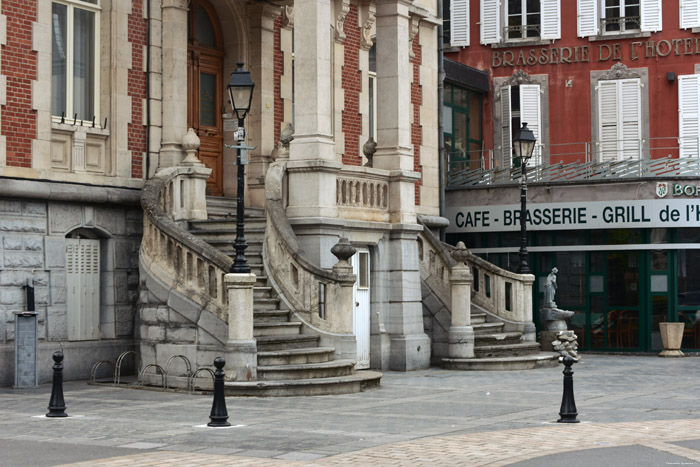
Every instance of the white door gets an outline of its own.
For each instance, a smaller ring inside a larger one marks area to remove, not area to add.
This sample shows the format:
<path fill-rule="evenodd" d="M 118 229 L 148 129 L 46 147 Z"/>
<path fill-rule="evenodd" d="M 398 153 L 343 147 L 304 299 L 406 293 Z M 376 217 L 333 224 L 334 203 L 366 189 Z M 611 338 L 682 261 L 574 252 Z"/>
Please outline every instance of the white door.
<path fill-rule="evenodd" d="M 354 304 L 353 315 L 353 332 L 356 338 L 357 346 L 356 369 L 364 369 L 369 368 L 370 364 L 370 258 L 368 249 L 359 247 L 357 253 L 352 257 L 353 273 L 357 276 L 353 291 Z"/>
<path fill-rule="evenodd" d="M 100 302 L 99 287 L 100 255 L 99 251 L 100 241 L 91 239 L 77 239 L 67 238 L 66 243 L 66 266 L 68 333 L 69 340 L 94 340 L 99 339 L 100 310 L 99 306 Z"/>

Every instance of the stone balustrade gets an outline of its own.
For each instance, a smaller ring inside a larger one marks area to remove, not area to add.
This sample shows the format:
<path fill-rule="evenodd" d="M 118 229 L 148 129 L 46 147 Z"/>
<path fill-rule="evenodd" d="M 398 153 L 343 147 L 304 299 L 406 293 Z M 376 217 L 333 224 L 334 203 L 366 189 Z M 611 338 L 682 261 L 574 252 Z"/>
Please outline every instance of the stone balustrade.
<path fill-rule="evenodd" d="M 389 172 L 385 170 L 362 167 L 345 166 L 338 174 L 336 178 L 336 204 L 338 208 L 340 217 L 347 219 L 367 220 L 385 222 L 389 221 Z"/>
<path fill-rule="evenodd" d="M 224 279 L 233 261 L 226 255 L 205 242 L 193 236 L 178 224 L 178 220 L 198 217 L 198 213 L 194 215 L 188 207 L 197 205 L 190 198 L 197 190 L 189 188 L 193 179 L 201 180 L 201 167 L 174 167 L 161 170 L 143 187 L 142 206 L 144 210 L 144 232 L 141 247 L 142 258 L 152 273 L 165 284 L 171 284 L 173 289 L 227 322 L 228 318 L 227 293 Z"/>
<path fill-rule="evenodd" d="M 523 331 L 523 340 L 534 341 L 536 336 L 533 319 L 532 289 L 535 277 L 530 274 L 517 274 L 504 270 L 469 252 L 466 256 L 466 264 L 470 268 L 473 278 L 471 296 L 472 303 L 491 316 L 490 320 L 498 320 L 504 322 L 504 331 Z M 450 247 L 441 243 L 426 227 L 419 236 L 419 258 L 421 277 L 438 299 L 447 307 L 451 305 L 450 276 L 455 262 L 449 255 Z"/>

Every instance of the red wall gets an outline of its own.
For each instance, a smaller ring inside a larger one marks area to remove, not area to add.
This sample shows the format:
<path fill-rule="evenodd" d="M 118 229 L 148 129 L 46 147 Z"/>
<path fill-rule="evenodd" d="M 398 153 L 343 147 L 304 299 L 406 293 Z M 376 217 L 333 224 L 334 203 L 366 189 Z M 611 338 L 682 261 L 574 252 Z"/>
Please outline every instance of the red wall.
<path fill-rule="evenodd" d="M 36 138 L 36 113 L 32 108 L 32 81 L 37 80 L 37 55 L 32 49 L 32 23 L 36 21 L 36 0 L 15 0 L 2 2 L 2 14 L 6 16 L 7 27 L 6 36 L 6 45 L 2 47 L 2 58 L 1 62 L 2 72 L 6 77 L 6 105 L 2 107 L 2 133 L 6 138 L 6 166 L 31 167 L 31 154 L 32 140 Z"/>
<path fill-rule="evenodd" d="M 649 94 L 650 138 L 678 137 L 678 81 L 667 82 L 666 72 L 674 72 L 676 76 L 694 73 L 694 65 L 700 62 L 700 34 L 694 34 L 689 30 L 681 30 L 679 20 L 679 5 L 677 0 L 663 0 L 663 30 L 648 37 L 625 39 L 612 37 L 608 40 L 594 41 L 577 37 L 577 2 L 572 0 L 561 0 L 561 38 L 550 45 L 497 48 L 480 44 L 480 10 L 478 1 L 471 1 L 470 20 L 470 45 L 455 53 L 447 53 L 446 57 L 489 73 L 490 77 L 509 77 L 519 68 L 531 75 L 549 74 L 549 140 L 551 144 L 592 141 L 590 71 L 610 69 L 618 60 L 629 68 L 647 68 L 649 75 L 649 89 L 642 89 Z M 548 56 L 556 49 L 557 58 L 561 47 L 580 47 L 588 46 L 589 62 L 526 65 L 493 67 L 493 53 L 513 53 L 514 64 L 522 50 L 527 58 L 531 49 L 536 49 L 539 58 L 542 49 L 547 49 Z M 493 148 L 493 84 L 491 81 L 491 92 L 485 101 L 483 110 L 485 148 Z M 672 49 L 667 56 L 646 56 L 645 45 L 637 46 L 638 56 L 634 60 L 631 51 L 631 43 L 653 41 L 664 55 L 667 50 L 666 42 L 659 45 L 659 41 L 669 41 Z M 599 48 L 612 47 L 619 43 L 620 59 L 601 60 Z M 670 42 L 689 38 L 690 50 L 686 54 L 685 42 Z M 572 79 L 572 87 L 566 88 L 565 84 L 568 79 Z"/>

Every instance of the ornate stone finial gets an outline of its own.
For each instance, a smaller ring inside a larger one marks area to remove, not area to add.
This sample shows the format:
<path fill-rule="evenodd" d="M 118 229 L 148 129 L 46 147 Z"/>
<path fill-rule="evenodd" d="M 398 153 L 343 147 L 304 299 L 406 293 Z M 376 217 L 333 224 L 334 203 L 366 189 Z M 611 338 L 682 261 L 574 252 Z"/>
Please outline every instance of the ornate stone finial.
<path fill-rule="evenodd" d="M 370 136 L 363 146 L 363 153 L 367 159 L 367 161 L 365 164 L 366 167 L 373 167 L 373 155 L 375 154 L 377 145 L 376 141 Z"/>
<path fill-rule="evenodd" d="M 356 252 L 356 248 L 352 246 L 349 241 L 346 237 L 341 237 L 336 245 L 331 248 L 331 253 L 338 258 L 338 263 L 333 267 L 339 266 L 352 269 L 352 267 L 348 261 Z"/>
<path fill-rule="evenodd" d="M 283 27 L 288 29 L 292 29 L 294 25 L 294 5 L 285 5 L 282 12 L 282 23 Z"/>
<path fill-rule="evenodd" d="M 335 38 L 336 42 L 343 43 L 346 38 L 346 34 L 344 31 L 344 23 L 348 13 L 350 9 L 350 0 L 337 0 L 337 9 L 338 13 L 336 17 L 335 30 Z"/>
<path fill-rule="evenodd" d="M 460 265 L 465 263 L 469 256 L 469 252 L 464 243 L 465 242 L 459 241 L 455 249 L 451 253 L 452 258 Z"/>
<path fill-rule="evenodd" d="M 200 140 L 193 128 L 189 128 L 186 134 L 182 140 L 182 146 L 187 154 L 186 158 L 182 162 L 183 165 L 189 165 L 202 164 L 196 156 L 196 152 L 200 146 Z"/>

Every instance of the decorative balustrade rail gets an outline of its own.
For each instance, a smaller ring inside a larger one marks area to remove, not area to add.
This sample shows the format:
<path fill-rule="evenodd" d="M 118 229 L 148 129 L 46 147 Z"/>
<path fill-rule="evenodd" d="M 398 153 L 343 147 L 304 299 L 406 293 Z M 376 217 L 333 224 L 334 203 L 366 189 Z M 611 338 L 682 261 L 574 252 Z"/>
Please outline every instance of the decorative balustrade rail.
<path fill-rule="evenodd" d="M 144 233 L 141 249 L 142 262 L 157 278 L 200 306 L 208 310 L 228 323 L 228 311 L 226 287 L 223 276 L 229 271 L 232 261 L 229 257 L 207 243 L 195 237 L 177 223 L 174 219 L 183 218 L 179 215 L 186 204 L 184 187 L 194 170 L 190 167 L 174 167 L 161 170 L 145 185 L 142 196 L 142 206 L 144 210 Z"/>
<path fill-rule="evenodd" d="M 362 167 L 345 166 L 336 178 L 336 203 L 341 217 L 346 219 L 388 222 L 389 218 L 388 208 L 389 204 L 389 172 L 384 170 Z"/>
<path fill-rule="evenodd" d="M 269 166 L 266 177 L 266 206 L 268 227 L 266 231 L 263 256 L 267 273 L 281 297 L 304 322 L 323 332 L 342 334 L 352 333 L 352 302 L 346 303 L 339 298 L 343 296 L 341 289 L 349 283 L 351 288 L 355 275 L 342 274 L 322 269 L 306 259 L 295 234 L 287 219 L 283 199 L 283 190 L 286 174 L 286 162 L 278 161 Z"/>
<path fill-rule="evenodd" d="M 469 252 L 467 263 L 473 275 L 472 292 L 472 303 L 493 317 L 504 322 L 504 330 L 524 332 L 524 340 L 535 340 L 534 330 L 532 298 L 532 286 L 534 282 L 534 276 L 517 274 L 504 270 Z M 419 247 L 419 259 L 421 278 L 447 307 L 451 306 L 450 274 L 455 261 L 450 257 L 450 252 L 453 247 L 440 242 L 427 227 L 418 235 Z"/>

